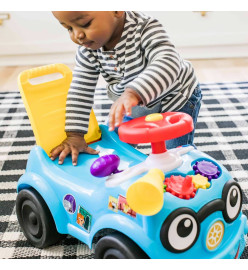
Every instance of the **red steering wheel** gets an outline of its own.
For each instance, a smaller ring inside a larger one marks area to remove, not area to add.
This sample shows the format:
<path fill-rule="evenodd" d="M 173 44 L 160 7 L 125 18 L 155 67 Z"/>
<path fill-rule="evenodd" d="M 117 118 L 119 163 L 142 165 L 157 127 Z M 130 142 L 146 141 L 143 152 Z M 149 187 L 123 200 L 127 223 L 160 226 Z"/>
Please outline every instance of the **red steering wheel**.
<path fill-rule="evenodd" d="M 134 119 L 130 121 L 124 123 L 120 126 L 118 131 L 121 142 L 122 141 L 133 144 L 142 143 L 151 143 L 152 149 L 152 153 L 155 154 L 162 153 L 166 151 L 165 141 L 179 137 L 180 137 L 192 131 L 194 127 L 193 122 L 191 116 L 185 113 L 177 112 L 167 112 L 165 113 L 158 113 L 152 114 Z"/>

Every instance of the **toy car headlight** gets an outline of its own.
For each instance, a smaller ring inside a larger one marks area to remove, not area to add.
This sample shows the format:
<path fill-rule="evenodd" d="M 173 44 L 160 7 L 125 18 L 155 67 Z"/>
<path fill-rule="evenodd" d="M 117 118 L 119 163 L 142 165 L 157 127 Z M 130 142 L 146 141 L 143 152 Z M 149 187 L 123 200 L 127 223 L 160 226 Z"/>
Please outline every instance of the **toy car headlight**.
<path fill-rule="evenodd" d="M 180 208 L 171 213 L 164 222 L 161 229 L 160 234 L 160 238 L 163 245 L 166 249 L 172 252 L 177 253 L 183 252 L 187 250 L 193 246 L 197 239 L 199 234 L 200 226 L 197 217 L 196 213 L 192 210 L 188 208 Z"/>
<path fill-rule="evenodd" d="M 241 210 L 242 202 L 242 192 L 240 187 L 239 184 L 232 180 L 229 180 L 225 185 L 223 189 L 222 196 L 222 198 L 225 203 L 225 208 L 223 211 L 223 216 L 226 222 L 230 223 L 231 222 L 235 220 L 238 216 Z"/>

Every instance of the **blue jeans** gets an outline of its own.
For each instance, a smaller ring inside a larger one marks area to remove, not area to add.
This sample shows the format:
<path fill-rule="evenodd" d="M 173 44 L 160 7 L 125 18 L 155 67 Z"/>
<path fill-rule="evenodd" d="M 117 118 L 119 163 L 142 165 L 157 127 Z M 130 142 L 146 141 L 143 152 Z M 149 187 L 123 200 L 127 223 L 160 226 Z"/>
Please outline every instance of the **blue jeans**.
<path fill-rule="evenodd" d="M 166 148 L 169 149 L 175 148 L 179 146 L 186 145 L 191 145 L 195 147 L 196 149 L 196 147 L 193 142 L 194 139 L 195 127 L 201 104 L 202 95 L 200 85 L 198 84 L 195 89 L 193 93 L 189 99 L 186 103 L 178 112 L 183 112 L 188 114 L 192 117 L 194 125 L 194 130 L 191 132 L 181 137 L 166 141 Z M 156 113 L 161 112 L 161 104 L 157 104 L 152 108 L 141 107 L 137 106 L 132 108 L 132 117 L 124 116 L 123 121 L 124 122 L 126 122 L 138 117 L 146 115 L 153 113 Z M 118 128 L 115 128 L 115 131 L 118 135 Z"/>
<path fill-rule="evenodd" d="M 170 149 L 175 148 L 182 145 L 191 145 L 195 147 L 196 148 L 194 144 L 194 138 L 195 128 L 199 112 L 201 105 L 202 95 L 200 85 L 198 84 L 190 98 L 186 103 L 178 112 L 183 112 L 188 114 L 192 117 L 194 125 L 194 127 L 193 131 L 181 137 L 166 141 L 166 145 L 167 149 Z"/>

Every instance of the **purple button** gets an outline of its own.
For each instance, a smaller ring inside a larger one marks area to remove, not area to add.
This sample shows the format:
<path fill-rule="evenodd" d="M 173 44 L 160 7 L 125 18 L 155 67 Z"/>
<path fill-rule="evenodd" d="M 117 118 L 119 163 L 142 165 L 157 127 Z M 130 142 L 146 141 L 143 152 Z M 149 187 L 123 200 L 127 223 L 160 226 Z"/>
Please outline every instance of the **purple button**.
<path fill-rule="evenodd" d="M 98 177 L 105 177 L 111 175 L 112 173 L 116 173 L 120 172 L 118 169 L 118 167 L 120 163 L 120 159 L 117 155 L 111 154 L 112 155 L 108 155 L 102 156 L 95 160 L 92 164 L 90 168 L 90 171 L 93 176 Z"/>
<path fill-rule="evenodd" d="M 196 162 L 194 166 L 193 167 L 194 172 L 195 170 L 195 174 L 199 174 L 203 176 L 208 178 L 209 182 L 211 179 L 215 179 L 219 177 L 220 173 L 220 170 L 219 172 L 218 167 L 211 162 L 205 161 L 204 160 L 202 161 Z"/>

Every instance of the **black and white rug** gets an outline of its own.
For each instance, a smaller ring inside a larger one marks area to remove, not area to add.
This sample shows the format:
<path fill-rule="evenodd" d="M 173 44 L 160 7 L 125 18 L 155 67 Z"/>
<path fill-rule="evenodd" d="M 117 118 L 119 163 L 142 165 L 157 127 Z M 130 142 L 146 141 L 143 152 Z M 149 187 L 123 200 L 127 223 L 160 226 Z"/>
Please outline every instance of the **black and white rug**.
<path fill-rule="evenodd" d="M 72 237 L 68 237 L 60 243 L 56 245 L 42 250 L 32 247 L 26 240 L 23 234 L 20 230 L 15 211 L 16 187 L 19 177 L 24 173 L 29 152 L 36 142 L 23 104 L 19 92 L 0 92 L 0 258 L 93 258 L 93 252 L 84 244 Z M 244 214 L 248 216 L 248 82 L 237 82 L 235 83 L 217 83 L 201 84 L 204 96 L 195 134 L 195 143 L 200 150 L 215 158 L 227 168 L 235 180 L 239 182 L 243 190 L 243 204 L 242 209 Z M 110 103 L 103 89 L 98 90 L 95 99 L 95 112 L 99 123 L 103 123 L 107 116 Z M 149 153 L 149 146 L 138 147 L 143 153 Z M 248 258 L 248 247 L 247 245 L 241 258 Z"/>

